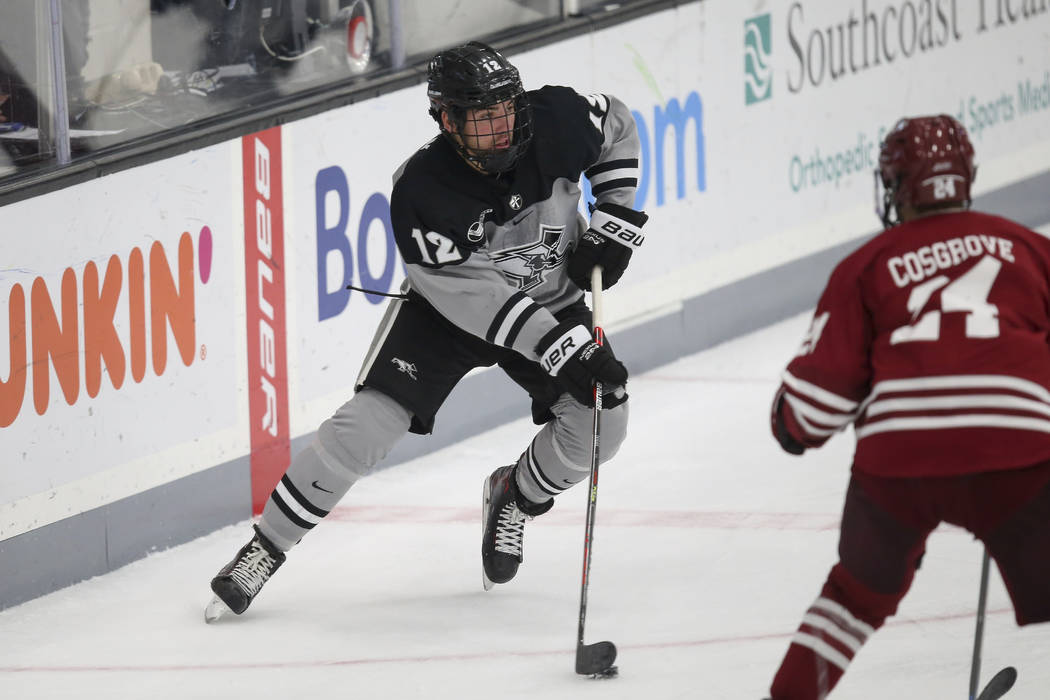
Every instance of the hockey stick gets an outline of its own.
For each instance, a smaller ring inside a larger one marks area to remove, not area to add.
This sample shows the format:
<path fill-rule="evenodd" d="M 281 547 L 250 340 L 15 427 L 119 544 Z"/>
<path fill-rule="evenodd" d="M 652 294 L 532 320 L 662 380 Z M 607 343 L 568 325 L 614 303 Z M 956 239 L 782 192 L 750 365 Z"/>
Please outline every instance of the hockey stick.
<path fill-rule="evenodd" d="M 974 643 L 971 667 L 969 690 L 969 700 L 975 700 L 977 693 L 977 688 L 979 680 L 981 661 L 981 655 L 986 606 L 990 559 L 986 547 L 983 552 L 980 583 Z"/>
<path fill-rule="evenodd" d="M 617 676 L 617 667 L 613 665 L 617 652 L 615 645 L 608 641 L 584 644 L 584 632 L 596 506 L 599 460 L 600 436 L 600 414 L 602 407 L 602 382 L 595 382 L 594 391 L 593 432 L 590 475 L 590 485 L 587 505 L 579 615 L 575 665 L 576 673 L 594 677 L 607 678 Z M 591 280 L 594 338 L 598 345 L 604 345 L 604 334 L 601 327 L 603 312 L 601 297 L 602 285 L 602 266 L 596 266 L 592 271 Z"/>
<path fill-rule="evenodd" d="M 990 557 L 986 547 L 983 553 L 973 655 L 972 659 L 969 692 L 969 700 L 996 700 L 1002 696 L 1011 689 L 1017 677 L 1017 670 L 1011 666 L 1005 667 L 996 674 L 978 696 L 977 693 L 981 662 L 981 651 L 983 642 L 985 617 L 990 564 Z"/>
<path fill-rule="evenodd" d="M 1017 678 L 1017 670 L 1011 666 L 1007 666 L 1002 669 L 991 679 L 982 692 L 978 695 L 976 700 L 997 700 L 1007 693 L 1013 686 Z"/>

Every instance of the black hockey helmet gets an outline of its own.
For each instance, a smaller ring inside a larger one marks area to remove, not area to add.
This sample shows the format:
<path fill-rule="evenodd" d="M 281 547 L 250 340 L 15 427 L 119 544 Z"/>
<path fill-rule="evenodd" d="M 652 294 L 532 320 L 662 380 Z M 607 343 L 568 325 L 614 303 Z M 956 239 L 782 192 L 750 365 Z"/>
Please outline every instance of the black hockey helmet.
<path fill-rule="evenodd" d="M 497 50 L 480 42 L 474 41 L 439 52 L 428 64 L 428 95 L 430 102 L 429 114 L 442 126 L 442 131 L 463 157 L 486 172 L 499 172 L 511 169 L 527 148 L 532 136 L 531 112 L 518 70 Z M 472 147 L 465 143 L 464 134 L 484 133 L 505 141 L 506 145 L 487 148 Z M 500 105 L 499 114 L 467 119 L 477 110 Z M 454 125 L 460 138 L 446 130 L 441 118 L 442 111 L 447 114 L 450 122 Z"/>

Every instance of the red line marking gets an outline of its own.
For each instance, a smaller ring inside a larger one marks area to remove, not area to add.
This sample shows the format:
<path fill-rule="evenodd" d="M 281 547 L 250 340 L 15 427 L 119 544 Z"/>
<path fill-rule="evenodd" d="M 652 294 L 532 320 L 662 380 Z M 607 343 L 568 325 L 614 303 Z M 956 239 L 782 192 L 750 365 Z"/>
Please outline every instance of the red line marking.
<path fill-rule="evenodd" d="M 173 664 L 73 666 L 0 666 L 0 673 L 63 673 L 220 671 L 265 669 L 270 670 L 306 668 L 343 667 L 389 664 L 405 664 L 488 660 L 501 658 L 573 655 L 573 649 L 563 648 L 555 650 L 486 652 L 421 656 L 387 657 L 286 662 L 277 661 L 212 664 Z M 795 629 L 783 632 L 714 637 L 703 639 L 628 645 L 619 646 L 621 650 L 657 650 L 752 642 L 791 638 L 795 633 Z M 974 617 L 971 611 L 889 621 L 885 627 L 955 621 Z M 1013 613 L 1011 607 L 986 611 L 987 616 Z"/>
<path fill-rule="evenodd" d="M 603 509 L 600 516 L 603 527 L 660 527 L 698 529 L 743 530 L 797 530 L 820 531 L 837 530 L 840 520 L 838 515 L 815 513 L 780 513 L 737 511 L 672 511 L 613 509 Z M 343 506 L 335 508 L 324 520 L 328 521 L 382 524 L 459 523 L 476 524 L 478 517 L 477 509 L 472 507 L 442 507 L 407 505 L 378 505 L 374 506 Z M 560 512 L 554 511 L 536 520 L 532 526 L 577 526 L 581 520 L 581 513 L 567 509 Z"/>
<path fill-rule="evenodd" d="M 601 511 L 600 520 L 603 527 L 651 527 L 724 530 L 837 531 L 840 524 L 839 514 L 786 512 L 651 510 L 613 509 L 606 508 Z M 396 505 L 376 505 L 372 506 L 339 506 L 326 516 L 325 521 L 379 524 L 383 525 L 406 524 L 476 524 L 479 516 L 475 507 Z M 570 509 L 559 511 L 555 510 L 534 521 L 529 527 L 578 527 L 584 519 L 583 514 Z M 966 533 L 963 529 L 944 524 L 936 532 Z"/>

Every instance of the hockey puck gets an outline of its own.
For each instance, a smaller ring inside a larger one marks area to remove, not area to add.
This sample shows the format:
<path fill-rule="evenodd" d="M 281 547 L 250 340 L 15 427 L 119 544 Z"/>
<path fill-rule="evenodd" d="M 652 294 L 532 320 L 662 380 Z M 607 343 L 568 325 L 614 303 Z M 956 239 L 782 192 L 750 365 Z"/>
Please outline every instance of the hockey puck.
<path fill-rule="evenodd" d="M 614 665 L 592 675 L 592 679 L 607 679 L 616 678 L 618 675 L 618 667 Z"/>

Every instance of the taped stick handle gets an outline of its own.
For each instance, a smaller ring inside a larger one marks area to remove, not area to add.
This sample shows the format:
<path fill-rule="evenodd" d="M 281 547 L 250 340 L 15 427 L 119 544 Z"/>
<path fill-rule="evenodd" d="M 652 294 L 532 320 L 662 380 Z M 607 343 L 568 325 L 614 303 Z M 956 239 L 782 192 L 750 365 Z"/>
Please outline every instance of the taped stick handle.
<path fill-rule="evenodd" d="M 602 291 L 603 283 L 602 276 L 603 270 L 602 266 L 598 265 L 592 269 L 591 276 L 591 281 L 593 328 L 601 328 L 604 316 L 602 301 Z"/>

